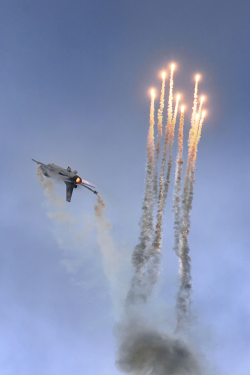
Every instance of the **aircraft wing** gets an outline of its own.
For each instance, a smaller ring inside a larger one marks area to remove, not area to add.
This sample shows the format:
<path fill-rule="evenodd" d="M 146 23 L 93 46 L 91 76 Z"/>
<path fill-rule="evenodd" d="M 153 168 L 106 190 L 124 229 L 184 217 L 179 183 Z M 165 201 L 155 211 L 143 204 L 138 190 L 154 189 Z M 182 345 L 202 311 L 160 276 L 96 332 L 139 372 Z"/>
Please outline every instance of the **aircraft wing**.
<path fill-rule="evenodd" d="M 66 187 L 66 200 L 67 202 L 71 202 L 71 199 L 73 191 L 74 186 L 73 185 L 66 182 L 65 181 Z"/>

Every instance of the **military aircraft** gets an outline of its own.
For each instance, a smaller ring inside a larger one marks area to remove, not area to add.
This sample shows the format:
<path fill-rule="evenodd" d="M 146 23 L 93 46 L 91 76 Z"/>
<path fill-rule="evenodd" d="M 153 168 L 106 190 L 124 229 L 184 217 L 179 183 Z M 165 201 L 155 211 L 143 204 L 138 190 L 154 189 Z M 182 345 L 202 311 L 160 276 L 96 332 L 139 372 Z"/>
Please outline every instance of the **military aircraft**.
<path fill-rule="evenodd" d="M 31 159 L 35 162 L 40 166 L 40 169 L 44 176 L 48 178 L 53 178 L 63 180 L 66 185 L 66 201 L 70 203 L 73 191 L 74 187 L 75 189 L 79 185 L 83 186 L 88 189 L 92 191 L 93 193 L 98 194 L 94 186 L 89 183 L 89 182 L 84 180 L 77 175 L 77 171 L 72 171 L 70 167 L 66 169 L 63 168 L 58 166 L 53 163 L 47 165 L 33 159 Z"/>

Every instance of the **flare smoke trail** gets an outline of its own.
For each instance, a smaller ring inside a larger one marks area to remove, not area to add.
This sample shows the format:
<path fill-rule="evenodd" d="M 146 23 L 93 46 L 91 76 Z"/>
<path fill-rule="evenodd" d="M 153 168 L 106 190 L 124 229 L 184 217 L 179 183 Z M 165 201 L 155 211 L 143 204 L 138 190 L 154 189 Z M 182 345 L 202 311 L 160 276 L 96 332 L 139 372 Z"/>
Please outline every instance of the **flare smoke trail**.
<path fill-rule="evenodd" d="M 172 120 L 173 84 L 173 80 L 174 64 L 172 64 L 171 69 L 168 105 L 168 121 L 165 130 L 165 138 L 163 154 L 162 159 L 161 172 L 159 182 L 159 191 L 158 206 L 156 222 L 153 241 L 151 247 L 149 255 L 150 259 L 151 265 L 149 269 L 149 273 L 151 280 L 151 284 L 153 285 L 157 282 L 159 275 L 159 271 L 160 257 L 162 245 L 162 237 L 163 219 L 164 207 L 165 203 L 164 196 L 164 179 L 165 167 L 166 161 L 167 149 L 169 145 L 169 140 L 172 135 L 172 128 L 174 127 L 176 119 L 179 97 L 178 97 L 174 115 L 174 117 Z"/>
<path fill-rule="evenodd" d="M 137 375 L 201 375 L 203 372 L 190 347 L 181 339 L 173 338 L 159 332 L 157 328 L 157 322 L 148 322 L 145 312 L 148 304 L 137 304 L 141 301 L 146 302 L 157 280 L 162 243 L 162 236 L 163 216 L 166 193 L 170 182 L 170 175 L 172 163 L 172 148 L 178 105 L 178 99 L 175 108 L 174 114 L 172 117 L 173 85 L 173 74 L 174 66 L 172 65 L 171 70 L 168 107 L 168 119 L 166 127 L 159 185 L 158 207 L 155 230 L 152 245 L 150 241 L 152 230 L 151 212 L 148 205 L 148 197 L 152 197 L 148 183 L 152 183 L 152 173 L 149 150 L 154 149 L 147 144 L 148 155 L 145 194 L 141 224 L 140 244 L 136 246 L 133 255 L 133 263 L 135 267 L 135 274 L 126 303 L 122 323 L 116 327 L 116 335 L 119 342 L 118 358 L 116 365 L 121 371 Z M 188 254 L 187 239 L 189 228 L 189 214 L 191 209 L 193 192 L 190 188 L 194 181 L 191 172 L 194 168 L 195 154 L 203 120 L 199 120 L 199 125 L 195 132 L 198 85 L 197 80 L 195 89 L 193 117 L 189 143 L 190 147 L 189 156 L 185 181 L 182 207 L 183 215 L 181 216 L 180 200 L 183 142 L 184 109 L 182 110 L 179 129 L 174 207 L 176 227 L 175 232 L 176 238 L 179 242 L 180 272 L 181 285 L 177 300 L 179 304 L 177 310 L 177 319 L 178 327 L 182 324 L 187 312 L 185 308 L 189 299 L 186 295 L 189 286 L 190 276 L 190 259 Z M 170 154 L 167 177 L 164 190 L 164 180 L 167 151 L 170 147 Z M 150 217 L 149 226 L 145 224 L 146 217 Z M 152 129 L 150 119 L 150 130 Z M 192 143 L 195 138 L 196 143 Z"/>
<path fill-rule="evenodd" d="M 39 179 L 40 183 L 41 186 L 44 191 L 45 196 L 48 198 L 49 203 L 57 207 L 62 207 L 64 204 L 64 202 L 62 198 L 56 194 L 54 187 L 51 181 L 52 180 L 46 179 L 44 182 L 44 178 L 40 168 L 40 165 L 38 165 L 36 173 Z"/>
<path fill-rule="evenodd" d="M 197 147 L 198 135 L 202 126 L 203 120 L 204 120 L 204 116 L 202 110 L 202 106 L 204 101 L 204 97 L 201 97 L 198 113 L 196 115 L 196 120 L 194 134 L 193 144 L 194 142 L 193 154 L 195 154 L 197 153 L 197 149 L 195 149 L 196 145 Z"/>
<path fill-rule="evenodd" d="M 95 211 L 95 215 L 97 232 L 97 240 L 101 250 L 103 258 L 103 265 L 105 274 L 110 285 L 111 292 L 111 296 L 115 308 L 115 312 L 118 313 L 120 309 L 121 301 L 120 302 L 121 292 L 121 273 L 120 266 L 122 263 L 119 254 L 117 250 L 110 232 L 112 226 L 107 220 L 105 216 L 106 207 L 104 201 L 98 193 L 98 198 L 97 203 L 94 207 Z"/>
<path fill-rule="evenodd" d="M 167 124 L 165 128 L 165 135 L 163 152 L 159 182 L 159 190 L 158 205 L 156 223 L 154 237 L 152 245 L 152 255 L 155 259 L 154 260 L 155 265 L 154 270 L 156 275 L 158 273 L 157 266 L 159 262 L 159 256 L 161 252 L 162 240 L 163 211 L 164 209 L 164 179 L 166 160 L 168 144 L 169 144 L 169 138 L 171 130 L 172 116 L 172 111 L 173 89 L 173 79 L 174 65 L 171 66 L 170 83 L 169 89 L 168 108 L 168 119 Z"/>
<path fill-rule="evenodd" d="M 78 247 L 80 251 L 75 251 L 75 257 L 73 260 L 66 258 L 63 262 L 69 272 L 73 272 L 83 263 L 86 250 L 82 251 L 83 247 L 83 241 L 90 230 L 94 229 L 94 226 L 91 222 L 91 227 L 85 223 L 83 227 L 78 227 L 78 221 L 76 217 L 64 210 L 65 202 L 57 193 L 50 179 L 45 180 L 39 165 L 37 169 L 37 174 L 42 188 L 50 206 L 56 209 L 54 212 L 49 212 L 48 216 L 59 225 L 59 237 L 58 241 L 61 246 L 64 242 L 64 237 L 65 233 L 71 249 L 71 256 L 73 248 Z M 119 267 L 122 263 L 120 258 L 122 254 L 117 252 L 110 231 L 111 226 L 105 216 L 106 207 L 104 201 L 98 193 L 98 199 L 97 203 L 94 207 L 95 211 L 95 216 L 97 235 L 97 240 L 101 250 L 103 258 L 103 265 L 105 274 L 110 284 L 111 295 L 115 309 L 115 313 L 119 312 L 121 304 L 122 293 L 122 289 L 121 285 L 123 276 Z"/>
<path fill-rule="evenodd" d="M 165 86 L 166 74 L 164 71 L 162 74 L 162 83 L 160 101 L 160 106 L 159 106 L 157 118 L 158 118 L 158 132 L 157 136 L 156 155 L 155 160 L 154 179 L 154 188 L 153 186 L 154 192 L 155 200 L 157 200 L 158 188 L 158 170 L 157 166 L 159 158 L 160 152 L 160 148 L 162 133 L 162 128 L 163 112 L 165 100 Z"/>
<path fill-rule="evenodd" d="M 168 108 L 168 119 L 167 124 L 169 132 L 170 132 L 171 128 L 172 120 L 172 113 L 173 91 L 173 85 L 174 83 L 173 78 L 173 74 L 175 67 L 175 66 L 173 63 L 171 66 L 170 84 L 169 91 Z"/>
<path fill-rule="evenodd" d="M 171 174 L 173 160 L 172 157 L 172 150 L 174 138 L 174 135 L 176 120 L 178 108 L 178 105 L 180 96 L 178 95 L 176 100 L 176 104 L 173 119 L 171 125 L 169 139 L 169 145 L 168 143 L 169 151 L 169 158 L 167 171 L 166 180 L 164 184 L 164 206 L 165 206 L 168 194 L 170 182 L 170 178 Z"/>
<path fill-rule="evenodd" d="M 155 150 L 154 143 L 154 123 L 155 125 L 154 116 L 155 109 L 154 106 L 155 94 L 154 90 L 151 90 L 151 96 L 150 115 L 150 124 L 148 136 L 147 150 L 149 163 L 150 165 L 151 173 L 152 175 L 152 170 L 154 163 L 154 148 Z"/>
<path fill-rule="evenodd" d="M 192 141 L 193 137 L 193 133 L 195 126 L 196 118 L 197 108 L 198 90 L 198 84 L 200 77 L 201 76 L 197 75 L 196 78 L 194 94 L 193 106 L 192 110 L 191 123 L 191 127 L 189 135 L 188 144 L 189 149 L 190 147 L 190 142 Z"/>
<path fill-rule="evenodd" d="M 199 125 L 198 133 L 197 136 L 196 147 L 195 158 L 194 162 L 196 161 L 197 153 L 197 147 L 201 137 L 201 133 L 204 120 L 204 118 L 206 113 L 204 110 L 202 113 L 201 119 Z"/>
<path fill-rule="evenodd" d="M 53 231 L 59 246 L 64 250 L 64 257 L 62 261 L 67 270 L 71 273 L 75 273 L 81 267 L 85 260 L 89 256 L 88 252 L 82 250 L 82 245 L 90 233 L 93 229 L 93 224 L 87 215 L 74 216 L 65 209 L 65 201 L 56 191 L 50 179 L 45 179 L 38 164 L 36 172 L 45 195 L 49 209 L 47 215 L 56 225 Z"/>
<path fill-rule="evenodd" d="M 181 182 L 183 159 L 182 161 L 183 147 L 183 137 L 184 115 L 184 107 L 182 107 L 181 110 L 181 115 L 179 127 L 178 142 L 178 153 L 176 161 L 175 183 L 174 192 L 173 213 L 174 211 L 174 250 L 178 256 L 179 242 L 180 225 L 181 215 L 181 205 L 180 207 L 181 199 L 180 193 L 181 191 Z"/>
<path fill-rule="evenodd" d="M 201 132 L 204 116 L 199 120 L 203 99 L 201 101 L 198 113 L 196 115 L 198 86 L 198 79 L 196 79 L 194 98 L 193 111 L 191 121 L 191 127 L 189 135 L 188 145 L 189 145 L 187 166 L 182 201 L 182 215 L 179 236 L 179 247 L 178 251 L 179 259 L 179 269 L 180 287 L 178 292 L 176 305 L 177 313 L 177 325 L 176 330 L 178 331 L 186 329 L 189 319 L 189 313 L 191 301 L 192 284 L 191 273 L 191 260 L 189 254 L 190 251 L 188 243 L 188 236 L 190 228 L 190 214 L 192 207 L 194 187 L 195 177 L 195 163 L 197 155 L 197 147 Z"/>
<path fill-rule="evenodd" d="M 142 215 L 140 221 L 140 231 L 139 242 L 135 248 L 132 257 L 132 261 L 136 271 L 132 281 L 132 285 L 128 294 L 128 301 L 132 302 L 139 301 L 145 301 L 150 293 L 152 287 L 150 278 L 148 274 L 148 263 L 150 258 L 148 253 L 153 231 L 153 218 L 154 204 L 152 184 L 153 182 L 154 158 L 154 104 L 155 94 L 153 89 L 151 93 L 150 118 L 150 122 L 147 145 L 147 158 L 146 177 L 144 199 L 142 209 Z"/>

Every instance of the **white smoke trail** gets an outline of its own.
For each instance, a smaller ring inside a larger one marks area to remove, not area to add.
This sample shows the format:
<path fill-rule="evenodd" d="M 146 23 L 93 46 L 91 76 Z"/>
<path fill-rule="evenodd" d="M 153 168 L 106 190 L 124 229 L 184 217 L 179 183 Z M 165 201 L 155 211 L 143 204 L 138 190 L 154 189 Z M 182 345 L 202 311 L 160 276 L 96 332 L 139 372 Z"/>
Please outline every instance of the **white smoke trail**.
<path fill-rule="evenodd" d="M 166 74 L 164 71 L 162 74 L 162 83 L 160 101 L 160 106 L 159 106 L 157 118 L 158 118 L 158 132 L 157 136 L 156 155 L 155 159 L 154 178 L 153 185 L 155 200 L 157 200 L 158 190 L 158 166 L 157 166 L 159 158 L 160 153 L 160 149 L 162 133 L 162 128 L 163 112 L 165 100 L 165 84 Z"/>
<path fill-rule="evenodd" d="M 183 202 L 185 203 L 189 198 L 188 198 L 191 193 L 190 190 L 192 186 L 190 182 L 192 172 L 194 175 L 194 166 L 196 158 L 197 152 L 197 144 L 198 134 L 201 130 L 200 123 L 201 127 L 204 119 L 201 115 L 202 105 L 204 100 L 204 96 L 201 99 L 199 108 L 198 113 L 193 113 L 196 111 L 197 105 L 198 84 L 198 80 L 196 78 L 196 82 L 194 96 L 194 100 L 192 118 L 193 122 L 191 122 L 191 128 L 189 133 L 188 146 L 188 159 L 187 164 L 185 181 L 183 193 Z"/>
<path fill-rule="evenodd" d="M 190 143 L 193 138 L 194 134 L 193 135 L 196 122 L 197 107 L 198 89 L 198 84 L 200 77 L 199 75 L 196 75 L 195 87 L 194 92 L 194 97 L 192 110 L 191 123 L 191 128 L 189 134 L 188 147 L 192 146 L 190 144 Z"/>
<path fill-rule="evenodd" d="M 48 179 L 44 180 L 44 178 L 40 168 L 40 165 L 38 165 L 36 173 L 39 179 L 40 183 L 41 186 L 44 192 L 44 194 L 48 200 L 49 204 L 56 207 L 63 207 L 65 203 L 64 202 L 64 201 L 57 193 L 50 179 Z"/>
<path fill-rule="evenodd" d="M 141 225 L 141 229 L 148 229 L 141 232 L 142 241 L 135 249 L 133 256 L 133 261 L 135 268 L 135 273 L 129 295 L 126 301 L 124 315 L 120 325 L 116 326 L 116 334 L 119 344 L 117 366 L 121 371 L 135 375 L 201 375 L 201 368 L 190 346 L 184 343 L 183 339 L 176 339 L 158 331 L 157 322 L 148 323 L 146 308 L 149 304 L 138 304 L 138 302 L 146 302 L 154 285 L 158 279 L 160 259 L 162 244 L 164 202 L 164 192 L 167 193 L 168 187 L 164 189 L 164 180 L 167 150 L 172 147 L 178 104 L 172 117 L 173 81 L 173 68 L 171 71 L 168 110 L 168 118 L 165 135 L 160 177 L 157 219 L 152 245 L 148 246 L 151 236 L 152 226 L 148 227 Z M 190 132 L 189 149 L 186 177 L 185 179 L 181 217 L 180 198 L 182 163 L 184 113 L 181 114 L 178 142 L 179 143 L 176 173 L 174 208 L 176 222 L 175 232 L 180 262 L 180 288 L 177 298 L 177 332 L 184 328 L 185 320 L 188 316 L 191 292 L 191 273 L 188 243 L 187 239 L 190 226 L 190 213 L 192 205 L 194 180 L 194 147 L 199 139 L 202 122 L 200 121 L 195 133 L 195 119 L 197 107 L 198 79 L 195 88 L 193 112 L 195 113 Z M 170 151 L 170 161 L 166 181 L 169 187 L 172 158 L 172 154 Z M 142 218 L 146 217 L 143 212 Z M 146 184 L 151 180 L 146 180 Z M 150 159 L 148 155 L 148 164 Z"/>
<path fill-rule="evenodd" d="M 150 118 L 150 122 L 147 145 L 147 158 L 146 177 L 144 199 L 142 209 L 142 214 L 140 222 L 140 231 L 139 242 L 134 249 L 132 257 L 132 262 L 135 268 L 135 272 L 127 299 L 128 303 L 133 303 L 136 301 L 145 301 L 150 293 L 151 289 L 151 281 L 148 275 L 148 269 L 150 257 L 148 253 L 153 233 L 153 214 L 154 210 L 153 187 L 154 154 L 154 99 L 155 97 L 153 89 L 151 93 Z"/>
<path fill-rule="evenodd" d="M 98 194 L 98 202 L 95 206 L 95 226 L 92 220 L 87 223 L 85 215 L 83 223 L 78 218 L 65 210 L 65 202 L 56 191 L 51 181 L 44 178 L 39 166 L 38 165 L 37 172 L 41 186 L 48 201 L 49 208 L 53 210 L 46 215 L 58 226 L 56 236 L 59 246 L 66 250 L 70 250 L 65 258 L 62 262 L 69 272 L 74 273 L 83 265 L 86 256 L 91 256 L 87 252 L 86 246 L 83 246 L 88 234 L 93 231 L 96 226 L 97 233 L 97 241 L 101 251 L 104 271 L 106 277 L 109 283 L 111 296 L 113 303 L 116 316 L 120 316 L 121 302 L 125 297 L 126 289 L 125 285 L 126 279 L 121 269 L 121 265 L 124 264 L 123 254 L 117 250 L 110 232 L 112 226 L 105 217 L 105 212 L 106 208 L 102 198 Z"/>
<path fill-rule="evenodd" d="M 85 261 L 90 255 L 89 251 L 83 250 L 83 244 L 87 239 L 89 235 L 94 229 L 93 220 L 87 215 L 82 213 L 81 215 L 76 216 L 67 211 L 65 201 L 56 191 L 50 179 L 45 180 L 39 166 L 38 167 L 36 172 L 45 196 L 47 200 L 47 204 L 49 209 L 47 216 L 54 222 L 55 226 L 53 230 L 55 237 L 60 248 L 64 249 L 64 258 L 62 262 L 69 273 L 74 273 L 80 269 Z"/>
<path fill-rule="evenodd" d="M 178 95 L 177 99 L 173 119 L 172 118 L 172 103 L 173 95 L 172 97 L 173 87 L 173 67 L 171 71 L 170 82 L 169 98 L 168 113 L 168 122 L 166 128 L 164 147 L 162 160 L 161 171 L 159 182 L 159 196 L 156 223 L 153 242 L 152 241 L 151 251 L 150 255 L 151 259 L 150 276 L 153 284 L 157 282 L 159 275 L 159 271 L 160 257 L 162 245 L 163 219 L 164 209 L 167 195 L 166 186 L 167 183 L 167 190 L 170 182 L 170 176 L 172 164 L 172 148 L 174 133 L 175 126 L 178 107 L 179 97 Z M 164 185 L 164 177 L 167 151 L 167 147 L 171 148 L 170 149 L 170 154 L 169 158 L 167 180 Z M 169 120 L 171 115 L 171 121 Z"/>
<path fill-rule="evenodd" d="M 124 259 L 122 259 L 122 252 L 118 252 L 113 240 L 110 230 L 112 227 L 105 216 L 106 207 L 104 202 L 98 193 L 98 203 L 94 206 L 95 210 L 95 214 L 97 233 L 97 240 L 101 250 L 103 258 L 103 264 L 105 275 L 109 283 L 111 289 L 110 293 L 113 303 L 116 315 L 119 316 L 121 311 L 121 301 L 125 298 L 124 281 L 124 276 L 122 272 L 121 266 L 124 262 Z"/>
<path fill-rule="evenodd" d="M 196 151 L 195 156 L 197 153 L 197 148 L 201 137 L 201 133 L 204 120 L 206 113 L 207 112 L 203 111 L 202 114 L 200 121 L 197 135 L 196 146 Z"/>
<path fill-rule="evenodd" d="M 174 65 L 172 65 L 171 68 L 168 104 L 168 121 L 165 130 L 165 136 L 163 153 L 161 166 L 161 170 L 159 182 L 159 193 L 157 213 L 156 222 L 153 240 L 148 255 L 148 264 L 149 266 L 147 271 L 148 277 L 151 281 L 151 289 L 156 283 L 158 279 L 159 275 L 159 268 L 162 243 L 163 220 L 164 206 L 165 203 L 164 198 L 164 178 L 166 161 L 167 149 L 169 145 L 169 140 L 172 134 L 172 130 L 175 125 L 176 117 L 177 114 L 178 102 L 175 111 L 174 119 L 172 121 L 173 83 L 173 79 Z"/>
<path fill-rule="evenodd" d="M 180 288 L 177 297 L 176 310 L 177 308 L 177 324 L 176 331 L 182 331 L 186 329 L 189 321 L 189 315 L 190 309 L 192 288 L 191 267 L 191 259 L 189 255 L 190 250 L 188 243 L 188 236 L 190 228 L 190 214 L 192 207 L 195 178 L 195 163 L 197 156 L 197 148 L 201 133 L 201 130 L 205 113 L 201 118 L 199 122 L 198 118 L 200 115 L 198 112 L 197 117 L 193 113 L 192 118 L 194 121 L 190 129 L 188 158 L 186 174 L 182 199 L 182 216 L 180 228 L 178 253 L 179 257 L 179 266 Z M 196 83 L 194 98 L 194 104 L 196 103 L 197 105 L 197 81 Z M 201 102 L 199 112 L 201 111 L 202 101 Z M 193 107 L 193 111 L 196 110 L 195 105 Z"/>
<path fill-rule="evenodd" d="M 169 90 L 168 107 L 168 119 L 167 121 L 169 133 L 171 131 L 172 119 L 172 115 L 173 107 L 172 109 L 173 103 L 173 85 L 174 83 L 173 78 L 173 74 L 175 67 L 175 66 L 173 63 L 171 66 L 170 84 Z"/>
<path fill-rule="evenodd" d="M 188 195 L 189 191 L 189 186 L 191 166 L 193 155 L 194 146 L 194 142 L 196 137 L 196 128 L 197 122 L 196 118 L 197 114 L 197 105 L 198 89 L 199 75 L 197 75 L 196 78 L 194 93 L 194 97 L 192 110 L 191 123 L 191 127 L 189 132 L 188 145 L 188 157 L 186 171 L 184 186 L 183 191 L 183 196 L 182 198 L 184 203 L 186 202 Z"/>
<path fill-rule="evenodd" d="M 178 108 L 179 100 L 180 96 L 178 94 L 177 96 L 175 108 L 173 119 L 172 119 L 170 131 L 168 149 L 169 147 L 169 158 L 167 172 L 166 179 L 164 185 L 164 206 L 165 206 L 168 194 L 170 183 L 170 179 L 172 167 L 173 160 L 172 155 L 172 150 L 174 138 L 174 134 L 176 121 Z"/>
<path fill-rule="evenodd" d="M 174 250 L 178 256 L 179 242 L 180 231 L 181 209 L 181 205 L 180 207 L 181 199 L 180 193 L 181 191 L 181 180 L 183 160 L 182 161 L 183 147 L 183 137 L 184 115 L 184 107 L 182 107 L 180 122 L 179 126 L 178 145 L 178 153 L 176 161 L 175 181 L 174 194 L 173 210 L 174 214 Z"/>

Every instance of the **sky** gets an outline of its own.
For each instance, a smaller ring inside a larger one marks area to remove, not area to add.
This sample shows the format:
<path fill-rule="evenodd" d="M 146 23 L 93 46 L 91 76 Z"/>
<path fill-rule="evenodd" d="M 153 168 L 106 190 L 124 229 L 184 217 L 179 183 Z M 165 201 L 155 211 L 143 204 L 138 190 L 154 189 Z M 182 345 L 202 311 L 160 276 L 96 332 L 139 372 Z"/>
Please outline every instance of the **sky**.
<path fill-rule="evenodd" d="M 249 265 L 249 142 L 250 52 L 247 44 L 250 37 L 249 20 L 250 5 L 248 1 L 153 0 L 87 0 L 2 0 L 0 6 L 0 65 L 1 181 L 0 324 L 0 371 L 2 375 L 72 375 L 89 374 L 115 375 L 120 373 L 115 365 L 117 346 L 113 330 L 120 314 L 116 310 L 95 229 L 94 206 L 97 196 L 84 189 L 74 191 L 72 201 L 63 208 L 76 224 L 77 242 L 70 236 L 70 227 L 51 218 L 52 207 L 47 202 L 36 175 L 36 166 L 30 159 L 76 169 L 81 177 L 95 184 L 107 206 L 106 217 L 110 225 L 110 233 L 123 265 L 121 295 L 126 289 L 131 272 L 130 258 L 139 236 L 139 222 L 144 189 L 146 144 L 149 121 L 149 87 L 157 89 L 156 106 L 159 102 L 160 79 L 158 73 L 173 61 L 177 63 L 174 92 L 182 91 L 187 108 L 184 129 L 186 143 L 190 122 L 195 73 L 201 73 L 200 92 L 208 96 L 205 104 L 207 111 L 198 153 L 194 198 L 189 239 L 192 262 L 193 293 L 192 297 L 193 335 L 210 373 L 224 375 L 248 375 L 250 370 L 249 348 L 250 331 L 249 312 L 250 282 Z M 173 215 L 171 209 L 171 189 L 164 219 L 164 232 L 161 276 L 154 307 L 155 317 L 168 325 L 172 325 L 177 287 L 178 262 L 173 251 Z M 55 181 L 55 190 L 65 199 L 65 185 Z"/>

